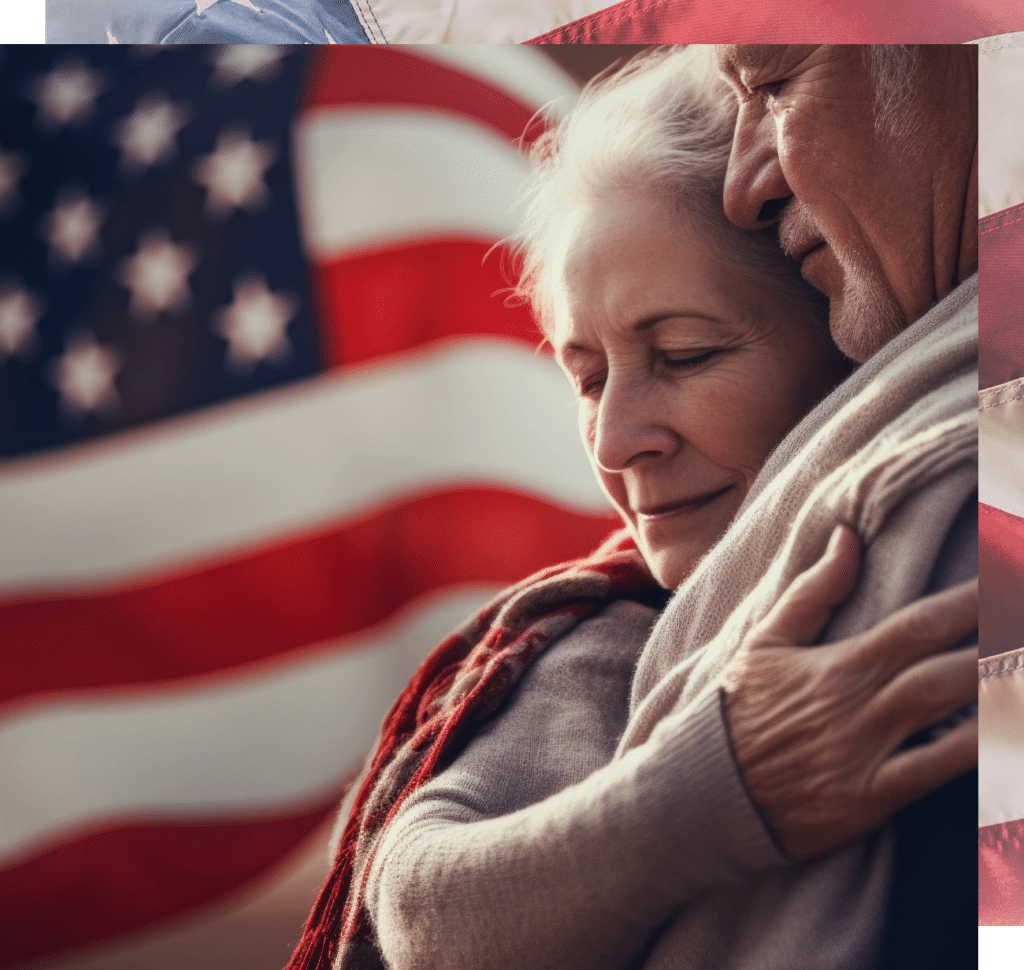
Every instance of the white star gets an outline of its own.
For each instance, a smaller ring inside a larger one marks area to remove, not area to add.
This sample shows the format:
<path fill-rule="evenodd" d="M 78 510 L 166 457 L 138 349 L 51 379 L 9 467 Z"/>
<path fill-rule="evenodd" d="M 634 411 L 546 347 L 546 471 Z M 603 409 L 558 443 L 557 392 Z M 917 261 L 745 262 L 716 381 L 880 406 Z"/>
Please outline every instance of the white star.
<path fill-rule="evenodd" d="M 38 299 L 23 289 L 8 283 L 0 287 L 0 351 L 7 354 L 24 353 L 34 341 L 34 329 L 42 315 L 42 304 Z"/>
<path fill-rule="evenodd" d="M 191 112 L 182 104 L 174 104 L 161 94 L 148 94 L 138 101 L 134 112 L 120 121 L 114 128 L 113 143 L 122 149 L 121 166 L 129 170 L 144 169 L 173 157 L 176 150 L 175 140 L 178 133 L 188 122 Z"/>
<path fill-rule="evenodd" d="M 29 87 L 29 96 L 39 107 L 36 124 L 46 130 L 58 130 L 66 124 L 79 124 L 86 120 L 93 111 L 96 99 L 106 85 L 101 74 L 90 69 L 79 59 L 72 59 L 61 63 L 48 74 L 34 81 Z"/>
<path fill-rule="evenodd" d="M 178 310 L 186 306 L 190 298 L 187 280 L 197 261 L 190 247 L 174 245 L 164 233 L 152 232 L 143 237 L 136 255 L 123 261 L 118 278 L 131 293 L 130 310 L 135 315 L 146 322 L 164 310 Z"/>
<path fill-rule="evenodd" d="M 64 193 L 54 210 L 43 222 L 43 236 L 50 244 L 50 256 L 55 262 L 66 264 L 78 264 L 88 257 L 98 254 L 101 248 L 98 236 L 105 214 L 104 210 L 92 202 L 84 191 L 78 189 Z"/>
<path fill-rule="evenodd" d="M 213 80 L 223 86 L 228 87 L 250 78 L 263 81 L 273 76 L 278 71 L 283 52 L 280 47 L 274 46 L 246 45 L 230 45 L 222 47 L 214 56 L 215 70 Z M 200 13 L 212 4 L 215 0 L 196 0 Z M 247 0 L 234 0 L 255 9 Z"/>
<path fill-rule="evenodd" d="M 0 216 L 6 215 L 14 211 L 20 201 L 18 188 L 21 180 L 28 171 L 27 157 L 21 152 L 0 152 Z"/>
<path fill-rule="evenodd" d="M 121 367 L 120 357 L 112 351 L 99 345 L 91 334 L 82 334 L 69 339 L 64 355 L 54 363 L 51 373 L 51 380 L 61 394 L 61 406 L 75 419 L 95 412 L 108 412 L 116 406 L 119 399 L 113 382 Z"/>
<path fill-rule="evenodd" d="M 276 152 L 267 141 L 254 143 L 243 130 L 224 131 L 219 137 L 215 152 L 202 158 L 195 166 L 194 173 L 197 182 L 208 189 L 207 208 L 217 214 L 229 212 L 239 207 L 255 210 L 264 205 L 270 196 L 263 180 L 265 173 L 275 160 Z"/>
<path fill-rule="evenodd" d="M 285 332 L 287 325 L 297 312 L 297 305 L 291 297 L 281 294 L 271 294 L 262 278 L 256 277 L 237 281 L 234 288 L 234 302 L 219 313 L 215 330 L 229 342 L 228 363 L 238 371 L 249 371 L 257 362 L 265 360 L 279 360 L 288 355 L 290 343 Z"/>

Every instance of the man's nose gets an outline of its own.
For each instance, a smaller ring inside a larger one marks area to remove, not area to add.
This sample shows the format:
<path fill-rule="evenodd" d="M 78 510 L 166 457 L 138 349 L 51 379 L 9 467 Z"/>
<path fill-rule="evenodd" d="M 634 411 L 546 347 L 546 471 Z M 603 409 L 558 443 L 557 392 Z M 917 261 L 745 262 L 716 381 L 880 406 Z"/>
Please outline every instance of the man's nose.
<path fill-rule="evenodd" d="M 779 160 L 775 120 L 770 112 L 757 104 L 751 103 L 740 106 L 725 180 L 723 203 L 727 217 L 737 226 L 747 229 L 761 228 L 777 220 L 786 204 L 793 194 L 787 182 Z"/>

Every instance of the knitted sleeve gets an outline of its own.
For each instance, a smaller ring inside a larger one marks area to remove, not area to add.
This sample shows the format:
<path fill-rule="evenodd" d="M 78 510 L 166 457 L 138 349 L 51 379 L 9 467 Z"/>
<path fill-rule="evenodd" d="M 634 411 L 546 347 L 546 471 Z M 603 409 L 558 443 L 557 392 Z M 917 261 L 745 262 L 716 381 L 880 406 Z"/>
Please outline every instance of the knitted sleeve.
<path fill-rule="evenodd" d="M 620 601 L 555 644 L 536 662 L 502 710 L 451 765 L 411 797 L 387 834 L 371 876 L 369 899 L 385 959 L 393 970 L 443 968 L 619 968 L 633 965 L 672 910 L 708 888 L 739 883 L 784 863 L 742 788 L 729 748 L 717 695 L 669 719 L 642 746 L 613 761 L 616 744 L 627 718 L 629 684 L 635 661 L 654 619 L 653 610 Z"/>

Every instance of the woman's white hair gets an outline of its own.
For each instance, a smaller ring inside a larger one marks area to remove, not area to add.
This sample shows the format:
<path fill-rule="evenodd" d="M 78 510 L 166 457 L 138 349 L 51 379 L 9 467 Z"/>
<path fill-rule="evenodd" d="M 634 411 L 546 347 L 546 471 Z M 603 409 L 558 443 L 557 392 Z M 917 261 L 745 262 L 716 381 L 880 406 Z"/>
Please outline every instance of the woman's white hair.
<path fill-rule="evenodd" d="M 696 237 L 710 254 L 740 276 L 772 286 L 791 300 L 798 309 L 823 322 L 827 315 L 825 299 L 800 278 L 797 264 L 780 251 L 774 228 L 754 232 L 733 226 L 723 212 L 723 189 L 736 115 L 736 98 L 718 74 L 709 46 L 657 48 L 637 56 L 619 70 L 598 76 L 585 87 L 574 110 L 562 122 L 542 135 L 530 150 L 533 173 L 524 201 L 526 208 L 521 231 L 509 241 L 521 265 L 514 295 L 530 303 L 543 329 L 548 327 L 557 283 L 552 277 L 561 256 L 559 242 L 566 218 L 580 208 L 595 204 L 613 206 L 626 197 L 663 198 L 679 219 L 680 231 Z"/>

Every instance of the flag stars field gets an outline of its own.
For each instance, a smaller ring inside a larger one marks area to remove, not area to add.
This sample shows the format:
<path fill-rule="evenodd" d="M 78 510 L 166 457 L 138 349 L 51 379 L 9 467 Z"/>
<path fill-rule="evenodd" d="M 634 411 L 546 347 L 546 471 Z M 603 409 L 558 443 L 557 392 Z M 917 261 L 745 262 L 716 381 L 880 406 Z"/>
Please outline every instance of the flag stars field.
<path fill-rule="evenodd" d="M 137 172 L 168 160 L 176 154 L 176 137 L 188 122 L 191 113 L 184 104 L 171 102 L 165 95 L 150 92 L 139 100 L 133 113 L 120 121 L 114 128 L 114 144 L 122 150 L 121 168 L 130 172 Z"/>
<path fill-rule="evenodd" d="M 6 356 L 27 351 L 33 343 L 35 327 L 42 315 L 42 304 L 38 299 L 20 287 L 10 284 L 0 288 L 0 364 Z"/>
<path fill-rule="evenodd" d="M 61 396 L 61 407 L 71 418 L 79 418 L 90 414 L 108 412 L 116 406 L 119 399 L 113 383 L 121 368 L 121 358 L 110 349 L 100 346 L 92 334 L 79 334 L 69 339 L 64 355 L 54 363 L 52 379 Z"/>
<path fill-rule="evenodd" d="M 87 121 L 94 111 L 96 99 L 106 86 L 102 75 L 78 60 L 69 60 L 60 64 L 53 70 L 30 85 L 29 98 L 37 104 L 39 109 L 36 119 L 37 126 L 48 131 L 56 131 L 69 124 L 79 125 Z"/>
<path fill-rule="evenodd" d="M 229 342 L 227 362 L 235 371 L 248 372 L 258 363 L 264 361 L 272 362 L 284 358 L 291 348 L 285 330 L 297 311 L 297 303 L 286 294 L 274 294 L 269 291 L 264 280 L 257 277 L 239 280 L 234 286 L 234 302 L 219 314 L 215 330 Z"/>
<path fill-rule="evenodd" d="M 131 293 L 130 309 L 133 315 L 147 322 L 161 312 L 180 310 L 188 304 L 190 296 L 187 280 L 198 262 L 190 247 L 174 244 L 163 231 L 154 231 L 143 236 L 136 255 L 125 260 L 120 269 L 119 280 Z"/>
<path fill-rule="evenodd" d="M 215 152 L 202 158 L 195 167 L 195 180 L 208 190 L 207 209 L 217 215 L 227 214 L 241 207 L 251 210 L 259 209 L 267 203 L 269 196 L 264 180 L 265 174 L 277 158 L 277 152 L 268 141 L 253 142 L 245 130 L 231 129 L 220 133 Z"/>
<path fill-rule="evenodd" d="M 22 179 L 27 172 L 29 167 L 25 154 L 18 152 L 6 152 L 0 151 L 0 218 L 13 213 L 17 208 L 20 202 L 19 186 Z"/>
<path fill-rule="evenodd" d="M 215 71 L 213 77 L 214 82 L 227 88 L 247 79 L 262 81 L 268 80 L 278 72 L 282 55 L 280 47 L 265 45 L 229 45 L 220 48 L 214 56 Z"/>
<path fill-rule="evenodd" d="M 102 249 L 99 239 L 99 233 L 105 217 L 104 209 L 92 201 L 82 189 L 73 189 L 65 192 L 54 209 L 43 222 L 43 238 L 49 242 L 51 259 L 58 264 L 78 264 L 90 257 L 98 255 Z"/>

